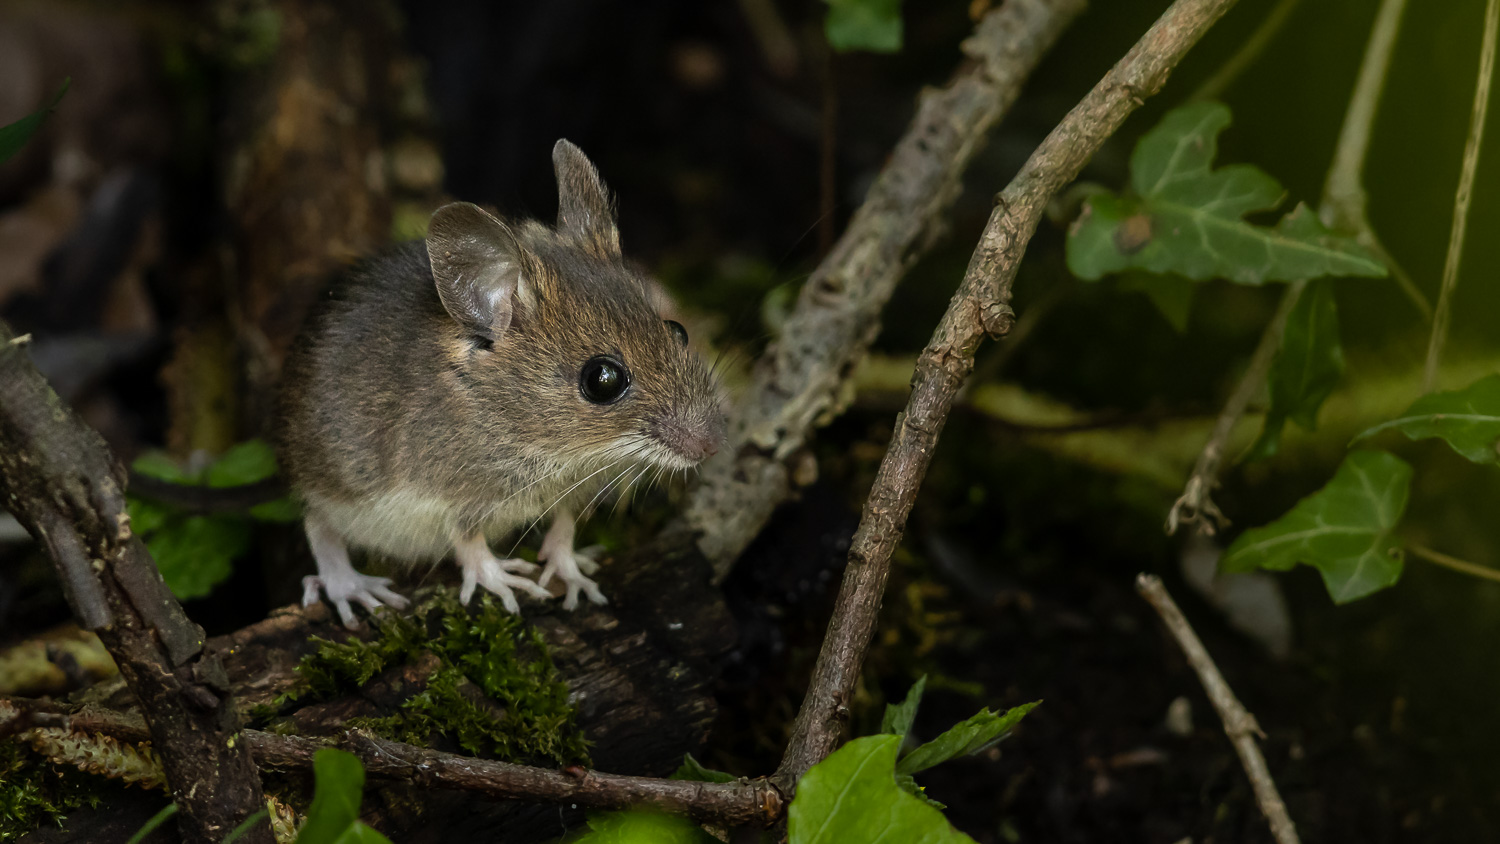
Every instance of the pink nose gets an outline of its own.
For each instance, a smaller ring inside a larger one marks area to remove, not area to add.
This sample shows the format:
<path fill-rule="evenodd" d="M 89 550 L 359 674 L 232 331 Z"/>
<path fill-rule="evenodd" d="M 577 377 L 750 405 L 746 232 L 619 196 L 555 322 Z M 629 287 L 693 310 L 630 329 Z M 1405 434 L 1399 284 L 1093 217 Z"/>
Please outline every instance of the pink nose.
<path fill-rule="evenodd" d="M 716 455 L 725 437 L 724 426 L 722 420 L 713 420 L 718 424 L 698 425 L 690 425 L 674 422 L 660 424 L 657 428 L 657 435 L 662 442 L 688 460 L 700 461 Z"/>

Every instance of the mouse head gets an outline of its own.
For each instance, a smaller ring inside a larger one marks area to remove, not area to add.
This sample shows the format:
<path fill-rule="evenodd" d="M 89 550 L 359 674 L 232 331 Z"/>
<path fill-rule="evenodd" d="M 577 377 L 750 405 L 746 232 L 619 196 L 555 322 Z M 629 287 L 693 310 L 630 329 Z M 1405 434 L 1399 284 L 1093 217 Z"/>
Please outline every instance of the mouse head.
<path fill-rule="evenodd" d="M 560 193 L 556 228 L 533 222 L 507 223 L 468 203 L 448 204 L 433 213 L 426 242 L 437 290 L 452 323 L 443 341 L 460 389 L 468 391 L 477 408 L 475 424 L 538 458 L 598 468 L 606 481 L 612 476 L 604 467 L 648 465 L 686 469 L 715 453 L 724 441 L 725 425 L 719 392 L 703 360 L 689 349 L 686 331 L 676 322 L 663 319 L 653 302 L 651 282 L 622 259 L 613 205 L 595 167 L 574 144 L 559 139 L 552 154 Z"/>

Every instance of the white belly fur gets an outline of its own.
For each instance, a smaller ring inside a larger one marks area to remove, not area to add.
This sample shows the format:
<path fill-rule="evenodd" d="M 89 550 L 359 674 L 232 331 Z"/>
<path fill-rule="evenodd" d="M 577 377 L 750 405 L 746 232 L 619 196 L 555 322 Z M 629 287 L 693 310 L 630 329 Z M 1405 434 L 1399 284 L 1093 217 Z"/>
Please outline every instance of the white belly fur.
<path fill-rule="evenodd" d="M 416 564 L 438 560 L 451 553 L 459 527 L 456 509 L 448 502 L 440 498 L 407 490 L 399 490 L 360 501 L 336 501 L 310 495 L 306 503 L 309 510 L 316 512 L 353 547 L 379 552 L 389 556 L 396 564 Z M 494 541 L 531 521 L 522 508 L 501 508 L 486 522 L 484 532 L 488 540 Z"/>

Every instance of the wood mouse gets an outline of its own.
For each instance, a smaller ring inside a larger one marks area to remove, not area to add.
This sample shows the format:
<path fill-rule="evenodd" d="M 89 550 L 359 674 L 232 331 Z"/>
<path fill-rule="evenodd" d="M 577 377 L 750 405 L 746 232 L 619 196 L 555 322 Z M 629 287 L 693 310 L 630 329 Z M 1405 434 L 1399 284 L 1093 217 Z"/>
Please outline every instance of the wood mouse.
<path fill-rule="evenodd" d="M 368 549 L 409 567 L 453 555 L 462 572 L 461 599 L 467 604 L 477 585 L 495 593 L 510 613 L 520 612 L 515 592 L 550 598 L 544 587 L 555 576 L 566 588 L 564 609 L 576 608 L 579 593 L 606 603 L 591 575 L 597 565 L 573 550 L 575 521 L 610 492 L 655 472 L 691 469 L 723 445 L 726 424 L 719 389 L 702 359 L 688 349 L 686 329 L 658 313 L 654 283 L 623 260 L 611 197 L 592 163 L 575 145 L 560 139 L 552 151 L 560 198 L 557 225 L 500 219 L 469 203 L 450 203 L 433 212 L 426 240 L 406 244 L 335 285 L 312 314 L 287 359 L 281 387 L 278 440 L 283 471 L 305 506 L 305 531 L 318 571 L 304 580 L 304 606 L 326 595 L 347 625 L 355 623 L 349 602 L 402 609 L 407 603 L 386 578 L 363 575 L 350 565 L 350 548 Z M 537 557 L 546 564 L 537 583 L 527 578 L 538 566 L 521 559 L 497 559 L 488 544 L 549 517 L 551 522 Z"/>

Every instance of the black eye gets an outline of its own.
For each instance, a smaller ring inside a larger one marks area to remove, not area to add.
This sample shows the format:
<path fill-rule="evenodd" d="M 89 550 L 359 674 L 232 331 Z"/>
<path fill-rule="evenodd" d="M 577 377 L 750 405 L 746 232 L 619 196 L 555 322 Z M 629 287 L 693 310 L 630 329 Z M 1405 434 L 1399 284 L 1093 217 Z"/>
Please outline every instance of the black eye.
<path fill-rule="evenodd" d="M 600 355 L 592 358 L 584 364 L 580 376 L 580 391 L 587 400 L 595 404 L 609 404 L 615 402 L 625 393 L 630 383 L 629 371 L 622 362 L 612 357 Z"/>
<path fill-rule="evenodd" d="M 664 322 L 671 333 L 681 346 L 687 346 L 689 339 L 686 329 L 679 322 L 672 320 L 665 320 Z"/>

